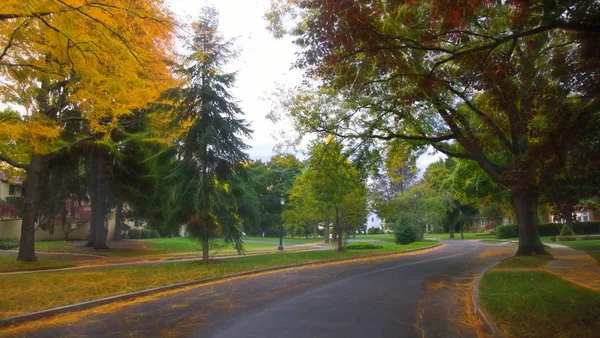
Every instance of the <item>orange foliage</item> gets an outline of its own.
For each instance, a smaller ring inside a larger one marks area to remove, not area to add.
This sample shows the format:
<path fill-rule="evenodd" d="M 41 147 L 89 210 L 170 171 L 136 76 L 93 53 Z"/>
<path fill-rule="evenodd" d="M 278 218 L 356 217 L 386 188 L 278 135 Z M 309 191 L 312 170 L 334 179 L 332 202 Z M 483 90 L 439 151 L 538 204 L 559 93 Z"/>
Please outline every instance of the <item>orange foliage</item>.
<path fill-rule="evenodd" d="M 169 66 L 172 55 L 174 19 L 161 0 L 130 1 L 126 0 L 104 0 L 100 1 L 76 0 L 3 0 L 0 8 L 0 102 L 9 103 L 21 108 L 26 114 L 23 119 L 0 119 L 1 141 L 8 139 L 22 143 L 22 153 L 49 153 L 58 146 L 65 146 L 59 142 L 63 126 L 55 114 L 48 114 L 39 104 L 38 96 L 40 85 L 45 81 L 51 84 L 67 81 L 68 100 L 80 111 L 92 134 L 107 138 L 110 133 L 118 127 L 117 120 L 157 98 L 162 91 L 175 85 Z M 170 123 L 169 117 L 151 116 L 150 121 L 159 129 Z M 10 155 L 10 150 L 0 147 L 0 153 Z"/>

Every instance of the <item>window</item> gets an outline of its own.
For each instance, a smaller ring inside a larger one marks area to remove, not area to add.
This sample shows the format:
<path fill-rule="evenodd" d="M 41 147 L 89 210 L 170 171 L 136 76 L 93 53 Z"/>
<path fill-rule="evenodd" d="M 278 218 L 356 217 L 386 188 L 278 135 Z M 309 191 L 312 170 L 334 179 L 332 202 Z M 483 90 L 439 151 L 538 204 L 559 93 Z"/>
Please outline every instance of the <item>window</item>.
<path fill-rule="evenodd" d="M 582 215 L 582 221 L 587 222 L 589 221 L 589 215 L 586 213 Z"/>
<path fill-rule="evenodd" d="M 16 194 L 16 186 L 14 185 L 10 185 L 9 187 L 9 191 L 8 195 L 13 196 Z"/>

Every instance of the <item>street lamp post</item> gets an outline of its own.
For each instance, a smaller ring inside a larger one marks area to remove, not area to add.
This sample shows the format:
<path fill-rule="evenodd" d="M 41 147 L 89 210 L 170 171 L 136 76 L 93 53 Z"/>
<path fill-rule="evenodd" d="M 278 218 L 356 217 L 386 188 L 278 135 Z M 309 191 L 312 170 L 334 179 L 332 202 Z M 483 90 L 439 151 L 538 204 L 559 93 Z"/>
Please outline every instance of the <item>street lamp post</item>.
<path fill-rule="evenodd" d="M 283 251 L 284 250 L 282 242 L 283 236 L 283 219 L 281 220 L 280 229 L 280 241 L 278 249 L 279 251 Z M 285 201 L 282 193 L 281 196 L 280 200 L 281 208 L 282 213 L 283 211 Z"/>

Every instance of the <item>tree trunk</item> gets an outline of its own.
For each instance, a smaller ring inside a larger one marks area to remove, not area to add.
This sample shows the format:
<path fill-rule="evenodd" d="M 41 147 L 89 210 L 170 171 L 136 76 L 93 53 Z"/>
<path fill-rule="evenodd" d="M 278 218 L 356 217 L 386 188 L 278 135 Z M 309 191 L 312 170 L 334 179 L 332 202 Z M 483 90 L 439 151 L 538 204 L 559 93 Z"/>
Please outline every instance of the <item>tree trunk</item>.
<path fill-rule="evenodd" d="M 325 242 L 328 243 L 330 242 L 330 226 L 329 222 L 327 222 L 325 228 L 324 232 L 325 238 Z"/>
<path fill-rule="evenodd" d="M 43 164 L 43 155 L 33 154 L 31 157 L 31 161 L 26 170 L 27 177 L 25 195 L 23 206 L 23 215 L 21 229 L 20 245 L 17 260 L 20 261 L 36 261 L 35 248 L 35 221 L 37 210 L 36 205 L 38 197 L 38 186 Z"/>
<path fill-rule="evenodd" d="M 118 241 L 121 239 L 121 235 L 122 229 L 121 225 L 123 218 L 123 203 L 120 201 L 117 202 L 115 213 L 115 224 L 113 236 L 113 240 Z"/>
<path fill-rule="evenodd" d="M 96 175 L 97 168 L 96 164 L 94 157 L 94 150 L 91 155 L 90 164 L 90 192 L 89 190 L 90 198 L 90 205 L 91 209 L 90 218 L 90 224 L 88 236 L 88 240 L 85 247 L 94 247 L 95 243 L 96 233 L 96 226 L 97 198 L 97 173 Z"/>
<path fill-rule="evenodd" d="M 449 225 L 449 238 L 453 239 L 455 238 L 454 233 L 455 228 L 455 224 L 453 221 L 451 225 Z"/>
<path fill-rule="evenodd" d="M 563 218 L 564 216 L 566 226 L 572 231 L 573 231 L 573 226 L 574 218 L 573 220 L 574 209 L 573 205 L 567 205 L 563 207 L 561 211 Z"/>
<path fill-rule="evenodd" d="M 209 259 L 209 240 L 208 236 L 204 236 L 202 239 L 202 249 L 203 261 L 204 263 L 208 263 Z"/>
<path fill-rule="evenodd" d="M 101 250 L 108 249 L 106 242 L 107 233 L 105 225 L 106 223 L 106 183 L 104 167 L 105 163 L 105 154 L 102 149 L 97 149 L 94 154 L 95 158 L 95 163 L 91 164 L 96 166 L 96 202 L 95 225 L 95 236 L 94 249 Z M 95 207 L 92 204 L 92 209 Z"/>
<path fill-rule="evenodd" d="M 339 212 L 340 211 L 336 210 L 335 227 L 334 236 L 337 235 L 337 251 L 342 253 L 343 249 L 343 235 L 342 226 L 340 221 Z"/>
<path fill-rule="evenodd" d="M 548 254 L 545 250 L 541 241 L 538 230 L 537 207 L 537 194 L 526 191 L 519 191 L 512 194 L 514 206 L 516 211 L 516 216 L 518 225 L 519 239 L 519 243 L 516 255 L 525 255 Z"/>
<path fill-rule="evenodd" d="M 200 211 L 201 215 L 200 220 L 202 228 L 202 242 L 203 262 L 208 264 L 209 260 L 209 234 L 208 230 L 209 222 L 208 216 L 209 212 L 209 201 L 207 192 L 208 186 L 207 155 L 206 157 L 207 152 L 206 145 L 203 151 L 202 174 L 201 185 L 202 183 L 201 194 L 201 207 Z"/>

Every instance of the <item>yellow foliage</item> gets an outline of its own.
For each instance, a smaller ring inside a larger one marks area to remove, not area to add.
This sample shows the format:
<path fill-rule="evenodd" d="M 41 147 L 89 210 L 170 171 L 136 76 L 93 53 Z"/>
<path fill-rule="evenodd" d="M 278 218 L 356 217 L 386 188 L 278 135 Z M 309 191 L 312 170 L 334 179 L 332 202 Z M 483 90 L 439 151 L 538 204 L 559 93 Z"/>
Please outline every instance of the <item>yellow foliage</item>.
<path fill-rule="evenodd" d="M 68 100 L 77 106 L 85 120 L 89 121 L 91 133 L 105 138 L 118 127 L 119 119 L 130 114 L 134 110 L 157 98 L 166 89 L 176 85 L 168 65 L 172 56 L 172 33 L 175 23 L 171 13 L 167 10 L 162 0 L 131 1 L 127 0 L 106 0 L 98 3 L 85 0 L 3 0 L 0 6 L 0 74 L 0 101 L 23 107 L 27 112 L 24 121 L 0 121 L 1 138 L 26 143 L 22 148 L 38 153 L 47 153 L 57 146 L 62 130 L 56 115 L 39 106 L 38 95 L 41 81 L 53 84 L 67 80 L 67 89 L 70 93 Z M 151 121 L 157 131 L 167 127 L 172 120 L 167 117 L 154 116 Z M 171 131 L 164 134 L 156 133 L 155 138 L 164 138 L 163 142 L 168 142 L 173 136 Z M 4 154 L 9 150 L 0 148 L 0 152 Z"/>

